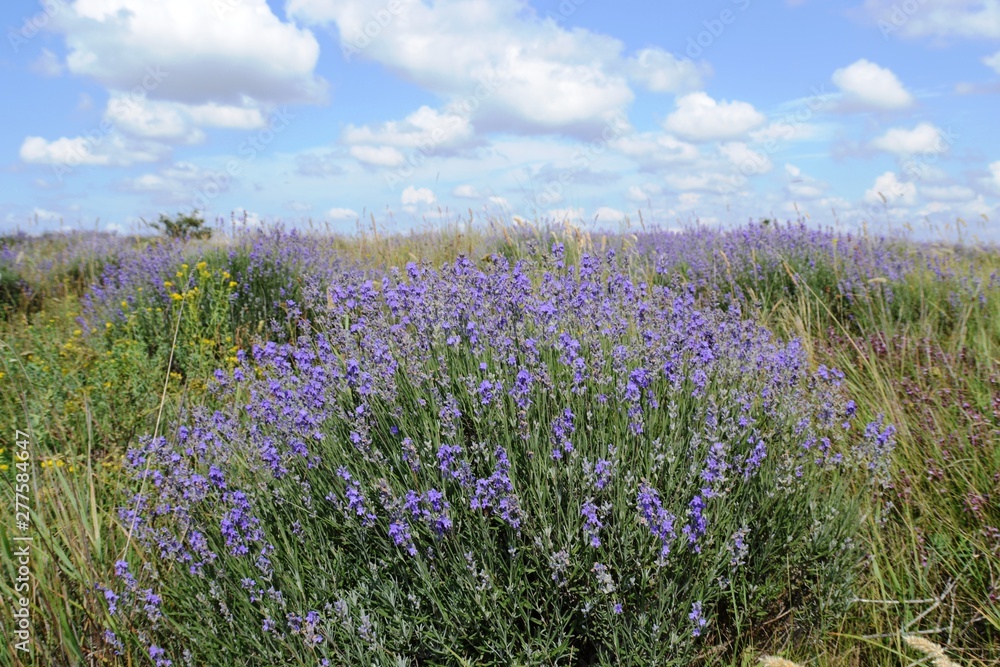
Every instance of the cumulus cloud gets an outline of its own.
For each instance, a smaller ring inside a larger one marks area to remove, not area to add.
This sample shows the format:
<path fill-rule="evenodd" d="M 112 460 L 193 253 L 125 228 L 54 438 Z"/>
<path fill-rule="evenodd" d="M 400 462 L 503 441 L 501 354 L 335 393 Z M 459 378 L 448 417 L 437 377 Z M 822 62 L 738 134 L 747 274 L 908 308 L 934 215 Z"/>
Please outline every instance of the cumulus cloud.
<path fill-rule="evenodd" d="M 913 6 L 893 0 L 865 0 L 863 9 L 869 19 L 874 22 L 884 35 L 900 35 L 906 37 L 933 37 L 1000 38 L 1000 4 L 992 0 L 921 0 Z"/>
<path fill-rule="evenodd" d="M 107 133 L 95 132 L 94 136 L 69 138 L 64 137 L 51 141 L 39 136 L 28 136 L 23 142 L 19 151 L 20 158 L 27 163 L 57 166 L 62 169 L 70 169 L 79 166 L 127 166 L 137 163 L 158 161 L 164 159 L 168 152 L 165 147 L 154 142 L 141 142 L 128 139 L 117 133 Z"/>
<path fill-rule="evenodd" d="M 597 220 L 599 222 L 620 222 L 625 219 L 626 215 L 623 211 L 611 207 L 601 206 L 594 211 L 593 219 Z"/>
<path fill-rule="evenodd" d="M 731 164 L 737 170 L 746 176 L 767 173 L 774 167 L 766 154 L 751 149 L 743 142 L 730 142 L 719 145 L 719 151 Z"/>
<path fill-rule="evenodd" d="M 667 117 L 663 124 L 665 129 L 683 139 L 698 142 L 739 138 L 764 124 L 766 118 L 749 103 L 737 101 L 729 102 L 724 101 L 718 102 L 702 91 L 685 95 L 676 101 L 677 109 Z"/>
<path fill-rule="evenodd" d="M 413 186 L 409 186 L 402 191 L 401 202 L 404 205 L 413 205 L 422 203 L 428 205 L 432 205 L 437 201 L 433 191 L 427 188 L 417 188 Z"/>
<path fill-rule="evenodd" d="M 663 189 L 658 185 L 654 183 L 646 183 L 639 185 L 633 185 L 628 188 L 626 192 L 626 198 L 630 201 L 638 203 L 644 203 L 661 194 Z"/>
<path fill-rule="evenodd" d="M 583 207 L 568 207 L 566 208 L 558 208 L 546 210 L 546 215 L 550 218 L 558 222 L 565 222 L 563 221 L 576 222 L 581 221 L 584 215 L 584 211 Z"/>
<path fill-rule="evenodd" d="M 815 200 L 823 197 L 828 187 L 827 184 L 803 173 L 797 166 L 790 164 L 785 164 L 784 169 L 789 179 L 785 186 L 786 192 L 791 199 L 798 201 L 806 201 Z"/>
<path fill-rule="evenodd" d="M 1000 193 L 1000 161 L 995 161 L 988 166 L 992 182 L 992 186 Z"/>
<path fill-rule="evenodd" d="M 280 20 L 264 0 L 242 0 L 236 3 L 216 3 L 199 0 L 173 0 L 169 2 L 149 2 L 145 0 L 79 0 L 53 16 L 51 28 L 64 34 L 69 51 L 65 62 L 69 72 L 93 78 L 111 90 L 127 90 L 143 84 L 152 70 L 162 73 L 162 80 L 150 96 L 197 105 L 209 103 L 242 106 L 246 98 L 272 104 L 322 100 L 326 84 L 313 73 L 319 54 L 319 45 L 311 31 Z"/>
<path fill-rule="evenodd" d="M 838 69 L 832 75 L 833 82 L 839 87 L 843 94 L 841 109 L 846 110 L 900 110 L 913 106 L 915 98 L 906 90 L 893 72 L 863 58 L 846 67 Z"/>
<path fill-rule="evenodd" d="M 119 189 L 129 192 L 149 195 L 155 203 L 168 204 L 192 201 L 201 187 L 210 182 L 214 175 L 212 171 L 199 167 L 191 162 L 178 162 L 153 173 L 148 173 L 127 179 L 119 185 Z"/>
<path fill-rule="evenodd" d="M 936 153 L 948 151 L 948 145 L 939 128 L 928 122 L 922 122 L 912 129 L 896 128 L 891 128 L 884 134 L 871 142 L 871 148 L 899 155 L 906 155 Z"/>
<path fill-rule="evenodd" d="M 922 186 L 920 189 L 922 195 L 928 199 L 944 201 L 967 201 L 975 199 L 976 195 L 972 189 L 968 187 L 960 185 L 949 185 L 945 186 Z"/>
<path fill-rule="evenodd" d="M 464 184 L 455 187 L 452 193 L 453 196 L 458 198 L 477 199 L 481 198 L 481 196 L 475 187 L 469 184 Z"/>
<path fill-rule="evenodd" d="M 712 71 L 707 64 L 699 64 L 687 59 L 681 59 L 660 48 L 647 48 L 641 50 L 627 60 L 627 71 L 631 79 L 651 91 L 663 93 L 690 91 L 702 88 L 704 79 Z"/>
<path fill-rule="evenodd" d="M 694 145 L 680 140 L 670 135 L 651 133 L 634 133 L 612 140 L 609 144 L 612 148 L 629 157 L 634 159 L 645 168 L 652 169 L 679 164 L 691 163 L 697 160 L 700 156 L 698 148 Z"/>
<path fill-rule="evenodd" d="M 404 155 L 396 148 L 389 146 L 374 147 L 372 146 L 360 145 L 362 146 L 351 146 L 349 153 L 360 162 L 382 167 L 397 167 L 403 164 L 405 160 Z"/>
<path fill-rule="evenodd" d="M 990 56 L 982 58 L 982 62 L 991 68 L 997 73 L 1000 74 L 1000 51 Z"/>
<path fill-rule="evenodd" d="M 423 106 L 402 121 L 390 121 L 377 127 L 349 125 L 343 133 L 341 140 L 347 145 L 375 145 L 414 149 L 419 149 L 425 152 L 439 152 L 471 145 L 474 138 L 474 130 L 467 116 L 453 111 L 440 112 L 427 106 Z"/>
<path fill-rule="evenodd" d="M 262 127 L 265 123 L 265 118 L 260 109 L 252 107 L 241 107 L 208 103 L 196 105 L 137 97 L 113 90 L 103 117 L 118 129 L 132 136 L 169 142 L 190 144 L 199 143 L 205 138 L 201 127 L 215 127 L 247 130 Z"/>
<path fill-rule="evenodd" d="M 917 190 L 914 183 L 900 181 L 894 172 L 888 171 L 877 177 L 873 186 L 865 192 L 864 199 L 867 203 L 878 204 L 883 203 L 883 197 L 889 205 L 901 204 L 906 205 L 911 205 L 915 202 Z"/>
<path fill-rule="evenodd" d="M 393 11 L 387 10 L 383 0 L 290 0 L 286 5 L 288 14 L 308 24 L 335 24 L 346 55 L 379 62 L 402 77 L 455 103 L 475 103 L 473 118 L 493 128 L 512 130 L 594 130 L 633 100 L 628 73 L 636 74 L 620 40 L 579 28 L 568 30 L 551 21 L 538 21 L 520 0 L 466 1 L 426 3 L 416 0 L 398 0 Z M 671 65 L 662 53 L 656 52 L 645 55 L 651 66 L 646 74 L 637 74 L 644 84 L 659 87 L 680 85 L 692 78 L 687 65 L 679 64 L 670 72 Z M 381 11 L 390 16 L 388 25 L 371 29 L 375 36 L 365 36 L 365 26 L 378 26 L 374 16 Z"/>
<path fill-rule="evenodd" d="M 328 210 L 326 216 L 333 220 L 349 220 L 358 218 L 358 214 L 353 209 L 335 207 Z"/>

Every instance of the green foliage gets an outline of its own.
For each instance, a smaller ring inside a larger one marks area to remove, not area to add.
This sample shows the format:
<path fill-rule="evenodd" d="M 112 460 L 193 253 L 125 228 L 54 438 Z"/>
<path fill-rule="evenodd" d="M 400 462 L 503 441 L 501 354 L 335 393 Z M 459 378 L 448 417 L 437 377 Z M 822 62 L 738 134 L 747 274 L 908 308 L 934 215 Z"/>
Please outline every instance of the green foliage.
<path fill-rule="evenodd" d="M 204 218 L 195 210 L 189 214 L 179 213 L 173 218 L 161 213 L 157 222 L 150 223 L 149 225 L 169 238 L 180 239 L 209 239 L 212 234 L 212 229 L 206 226 Z"/>
<path fill-rule="evenodd" d="M 802 628 L 818 620 L 784 617 L 775 580 L 781 576 L 797 577 L 805 594 L 832 588 L 818 584 L 848 576 L 842 559 L 826 570 L 782 570 L 783 553 L 766 555 L 775 565 L 755 586 L 764 606 L 747 597 L 716 601 L 715 610 L 744 641 L 739 649 L 725 643 L 691 658 L 694 664 L 751 664 L 764 648 L 817 665 L 910 664 L 898 636 L 900 629 L 947 628 L 951 633 L 935 636 L 963 666 L 984 667 L 1000 661 L 1000 447 L 1000 289 L 985 287 L 1000 265 L 997 252 L 940 248 L 935 251 L 953 274 L 942 277 L 924 269 L 890 282 L 872 282 L 850 302 L 837 295 L 838 264 L 812 265 L 788 257 L 789 270 L 732 277 L 740 290 L 753 290 L 761 306 L 751 314 L 783 337 L 800 337 L 813 362 L 841 368 L 863 419 L 883 413 L 899 430 L 890 486 L 875 498 L 862 488 L 825 502 L 865 507 L 868 520 L 858 540 L 867 555 L 858 587 L 862 601 L 824 600 L 830 611 L 840 610 L 836 629 L 815 642 L 803 640 Z M 120 473 L 121 457 L 138 433 L 153 432 L 162 406 L 163 425 L 195 406 L 217 407 L 205 387 L 215 367 L 230 368 L 236 352 L 257 336 L 273 336 L 265 322 L 285 316 L 278 302 L 301 297 L 301 275 L 273 266 L 255 270 L 250 255 L 206 254 L 211 281 L 197 274 L 170 306 L 138 295 L 126 319 L 89 336 L 76 334 L 80 295 L 112 256 L 68 268 L 62 277 L 0 265 L 0 374 L 0 495 L 12 497 L 12 455 L 7 434 L 27 426 L 33 435 L 35 555 L 32 562 L 35 652 L 27 659 L 0 652 L 1 665 L 150 664 L 138 640 L 123 632 L 124 655 L 116 657 L 101 638 L 109 619 L 93 584 L 111 580 L 115 561 L 127 554 L 137 572 L 149 557 L 128 540 L 129 527 L 116 512 L 135 491 Z M 365 595 L 384 615 L 411 604 L 407 592 L 442 590 L 422 621 L 409 625 L 397 641 L 453 647 L 454 654 L 427 659 L 422 664 L 463 664 L 459 635 L 509 647 L 522 664 L 587 664 L 579 654 L 569 655 L 566 637 L 578 618 L 566 615 L 551 590 L 537 584 L 548 574 L 530 552 L 506 570 L 516 595 L 497 599 L 480 589 L 462 554 L 450 554 L 439 570 L 408 571 L 385 554 L 371 553 L 372 571 L 348 573 L 367 585 Z M 557 234 L 572 256 L 605 248 L 584 235 L 509 229 L 504 234 L 472 232 L 341 240 L 343 256 L 365 262 L 402 264 L 420 256 L 443 261 L 459 251 L 478 258 L 495 250 L 512 259 L 524 257 Z M 302 563 L 285 585 L 303 596 L 331 584 L 322 573 L 342 571 L 342 549 L 366 549 L 347 535 L 333 536 L 338 548 L 316 549 L 311 540 L 330 536 L 319 521 L 301 544 L 297 538 L 279 546 L 286 563 Z M 201 650 L 218 664 L 263 664 L 255 656 L 267 655 L 272 664 L 284 664 L 281 645 L 259 646 L 237 655 L 226 642 L 232 627 L 204 628 Z M 170 622 L 198 626 L 206 606 L 230 605 L 237 623 L 248 621 L 248 599 L 197 600 L 192 589 L 188 606 Z M 196 212 L 153 223 L 167 237 L 206 239 L 211 233 Z M 18 565 L 8 524 L 0 532 L 0 596 L 9 601 Z M 643 655 L 631 627 L 608 624 L 626 663 Z M 799 530 L 784 522 L 801 519 L 773 507 L 758 514 L 764 530 Z M 549 503 L 567 481 L 537 480 L 537 501 Z M 371 658 L 345 640 L 345 664 L 364 664 Z M 264 518 L 270 523 L 288 521 L 290 508 L 274 506 Z M 492 610 L 492 622 L 475 628 L 468 623 L 484 609 Z M 0 608 L 0 627 L 13 627 L 8 604 Z M 663 599 L 691 592 L 662 589 Z M 969 275 L 981 280 L 981 288 L 968 288 Z M 806 495 L 803 507 L 817 503 L 816 495 Z M 246 291 L 228 286 L 249 279 Z M 181 321 L 176 345 L 171 326 Z M 646 266 L 634 269 L 656 281 Z M 46 298 L 33 297 L 29 284 Z"/>

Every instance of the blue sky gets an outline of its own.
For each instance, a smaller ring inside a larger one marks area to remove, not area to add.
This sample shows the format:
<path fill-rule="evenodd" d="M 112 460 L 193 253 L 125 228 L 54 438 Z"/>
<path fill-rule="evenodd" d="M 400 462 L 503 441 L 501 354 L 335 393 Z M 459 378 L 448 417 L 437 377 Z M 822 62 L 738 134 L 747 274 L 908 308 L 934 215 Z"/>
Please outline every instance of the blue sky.
<path fill-rule="evenodd" d="M 47 0 L 43 3 L 14 1 L 0 6 L 6 44 L 0 45 L 0 128 L 0 229 L 44 230 L 63 227 L 135 230 L 143 219 L 199 208 L 210 218 L 245 214 L 250 222 L 274 220 L 351 232 L 360 216 L 374 214 L 381 228 L 406 229 L 468 214 L 563 220 L 590 227 L 616 227 L 627 217 L 673 226 L 692 221 L 733 225 L 752 217 L 796 218 L 799 211 L 818 224 L 846 227 L 947 229 L 960 217 L 981 238 L 1000 238 L 1000 3 L 963 0 L 857 0 L 853 2 L 730 0 L 652 4 L 635 0 L 423 0 L 171 0 Z"/>

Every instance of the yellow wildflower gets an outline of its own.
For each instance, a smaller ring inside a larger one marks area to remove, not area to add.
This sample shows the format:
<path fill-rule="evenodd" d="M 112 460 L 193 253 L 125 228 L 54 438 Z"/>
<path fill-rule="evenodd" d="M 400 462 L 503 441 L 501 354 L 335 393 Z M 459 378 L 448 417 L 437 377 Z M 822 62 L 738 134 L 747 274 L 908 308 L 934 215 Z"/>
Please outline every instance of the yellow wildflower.
<path fill-rule="evenodd" d="M 165 281 L 163 284 L 165 288 L 168 288 L 173 287 L 173 283 L 170 281 Z"/>
<path fill-rule="evenodd" d="M 199 271 L 203 271 L 205 270 L 207 266 L 207 262 L 203 261 L 196 264 L 196 269 Z"/>
<path fill-rule="evenodd" d="M 81 336 L 82 334 L 82 330 L 80 329 L 76 329 L 73 331 L 73 335 L 76 336 Z"/>
<path fill-rule="evenodd" d="M 176 301 L 180 301 L 184 298 L 181 294 L 177 293 L 172 293 L 170 296 L 172 300 Z"/>
<path fill-rule="evenodd" d="M 234 281 L 230 281 L 229 283 L 229 287 L 231 288 L 235 288 L 238 284 L 238 283 Z"/>

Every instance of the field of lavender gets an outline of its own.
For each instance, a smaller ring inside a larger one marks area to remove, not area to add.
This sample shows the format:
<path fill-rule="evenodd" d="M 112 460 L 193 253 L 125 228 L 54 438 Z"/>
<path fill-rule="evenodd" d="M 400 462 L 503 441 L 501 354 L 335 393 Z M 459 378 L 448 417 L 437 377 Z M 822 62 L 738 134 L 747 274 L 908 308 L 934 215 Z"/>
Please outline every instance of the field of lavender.
<path fill-rule="evenodd" d="M 726 230 L 588 232 L 566 225 L 470 221 L 434 231 L 340 236 L 274 228 L 189 240 L 83 234 L 0 238 L 0 490 L 8 507 L 18 484 L 29 484 L 32 504 L 28 651 L 10 630 L 0 665 L 790 665 L 996 665 L 1000 657 L 1000 254 L 997 249 L 930 243 L 761 221 Z M 7 515 L 0 536 L 1 626 L 15 628 L 20 543 Z M 28 466 L 8 434 L 27 433 Z"/>

